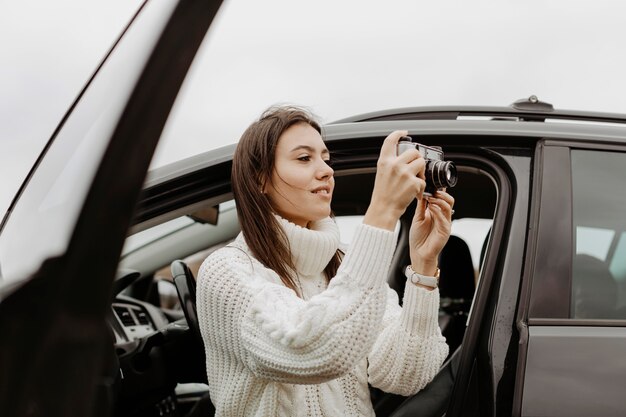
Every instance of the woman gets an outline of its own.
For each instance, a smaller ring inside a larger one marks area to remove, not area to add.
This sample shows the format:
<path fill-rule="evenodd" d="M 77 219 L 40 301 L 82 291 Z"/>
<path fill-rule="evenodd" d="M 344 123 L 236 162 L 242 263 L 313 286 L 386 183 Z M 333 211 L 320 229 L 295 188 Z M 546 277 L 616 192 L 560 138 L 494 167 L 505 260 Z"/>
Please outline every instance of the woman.
<path fill-rule="evenodd" d="M 449 351 L 438 326 L 439 293 L 435 288 L 407 282 L 402 309 L 396 294 L 385 282 L 395 246 L 394 229 L 400 216 L 416 197 L 419 201 L 410 233 L 411 268 L 426 278 L 436 276 L 438 255 L 449 236 L 453 198 L 445 192 L 438 193 L 427 202 L 423 199 L 425 162 L 416 149 L 396 155 L 396 143 L 407 131 L 395 131 L 385 139 L 381 151 L 370 205 L 345 257 L 339 248 L 338 228 L 330 216 L 334 182 L 329 153 L 322 139 L 320 126 L 302 109 L 284 107 L 270 109 L 243 134 L 233 158 L 232 183 L 242 232 L 233 243 L 215 252 L 205 260 L 199 272 L 197 295 L 197 309 L 206 352 L 206 363 L 211 397 L 218 416 L 374 416 L 367 383 L 386 391 L 408 396 L 420 390 L 434 377 Z"/>

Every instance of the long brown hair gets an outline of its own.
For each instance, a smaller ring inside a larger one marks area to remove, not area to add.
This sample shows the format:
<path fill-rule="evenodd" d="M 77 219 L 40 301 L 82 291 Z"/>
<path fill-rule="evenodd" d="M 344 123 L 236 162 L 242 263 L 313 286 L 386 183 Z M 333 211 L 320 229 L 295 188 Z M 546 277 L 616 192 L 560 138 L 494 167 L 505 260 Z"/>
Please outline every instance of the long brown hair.
<path fill-rule="evenodd" d="M 249 126 L 240 139 L 233 158 L 232 173 L 232 186 L 239 221 L 245 240 L 253 255 L 266 267 L 276 272 L 284 284 L 300 295 L 294 280 L 297 273 L 286 235 L 274 215 L 274 211 L 267 196 L 262 190 L 264 185 L 271 180 L 275 164 L 275 155 L 278 141 L 283 132 L 293 125 L 300 123 L 308 124 L 322 134 L 321 127 L 309 112 L 301 108 L 291 106 L 269 107 L 260 118 Z M 342 253 L 338 250 L 323 271 L 328 281 L 335 275 L 340 264 Z"/>

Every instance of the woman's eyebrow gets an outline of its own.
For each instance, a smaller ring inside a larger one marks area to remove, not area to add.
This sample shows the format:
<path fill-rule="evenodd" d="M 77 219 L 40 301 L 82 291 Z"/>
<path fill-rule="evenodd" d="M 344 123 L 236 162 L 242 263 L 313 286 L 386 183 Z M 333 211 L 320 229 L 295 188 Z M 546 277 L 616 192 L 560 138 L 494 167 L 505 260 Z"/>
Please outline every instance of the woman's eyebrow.
<path fill-rule="evenodd" d="M 306 150 L 313 153 L 315 152 L 315 149 L 313 147 L 306 145 L 298 145 L 289 152 L 293 152 L 299 150 Z M 323 148 L 321 152 L 323 154 L 328 154 L 330 153 L 328 149 L 327 148 Z"/>

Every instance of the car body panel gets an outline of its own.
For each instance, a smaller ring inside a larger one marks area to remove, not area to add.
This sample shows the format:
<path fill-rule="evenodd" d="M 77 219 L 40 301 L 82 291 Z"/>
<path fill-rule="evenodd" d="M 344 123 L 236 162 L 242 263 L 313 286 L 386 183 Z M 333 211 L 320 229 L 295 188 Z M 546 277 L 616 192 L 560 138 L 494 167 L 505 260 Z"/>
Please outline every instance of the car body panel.
<path fill-rule="evenodd" d="M 588 416 L 592 415 L 621 416 L 624 411 L 624 393 L 626 389 L 626 361 L 622 360 L 626 347 L 626 328 L 619 328 L 556 326 L 531 326 L 525 377 L 522 416 Z"/>

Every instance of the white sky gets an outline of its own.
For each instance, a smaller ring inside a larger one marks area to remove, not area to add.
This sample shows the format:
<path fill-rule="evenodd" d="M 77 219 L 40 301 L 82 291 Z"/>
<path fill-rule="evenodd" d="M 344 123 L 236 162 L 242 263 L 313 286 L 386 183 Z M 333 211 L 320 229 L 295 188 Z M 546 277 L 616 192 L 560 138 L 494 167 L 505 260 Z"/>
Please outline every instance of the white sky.
<path fill-rule="evenodd" d="M 559 108 L 626 113 L 626 24 L 626 3 L 614 1 L 547 0 L 505 1 L 415 1 L 320 0 L 313 2 L 290 0 L 227 0 L 208 36 L 176 106 L 154 160 L 154 165 L 160 165 L 237 140 L 247 125 L 271 104 L 289 102 L 308 106 L 326 122 L 359 113 L 396 107 L 438 105 L 507 105 L 520 98 L 535 94 Z M 138 0 L 112 0 L 94 3 L 77 0 L 39 1 L 3 2 L 0 17 L 0 213 L 4 213 L 43 145 L 106 51 L 140 4 Z"/>

